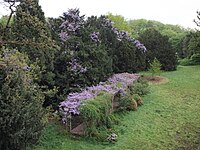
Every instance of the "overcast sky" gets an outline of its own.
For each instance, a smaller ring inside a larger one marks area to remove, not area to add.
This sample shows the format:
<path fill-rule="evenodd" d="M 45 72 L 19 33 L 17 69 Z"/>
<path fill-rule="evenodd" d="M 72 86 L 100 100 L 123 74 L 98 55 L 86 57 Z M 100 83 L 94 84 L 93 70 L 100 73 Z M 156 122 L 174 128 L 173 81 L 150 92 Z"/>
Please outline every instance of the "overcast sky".
<path fill-rule="evenodd" d="M 39 0 L 46 17 L 57 17 L 61 15 L 65 12 L 70 8 L 79 8 L 82 15 L 90 16 L 95 15 L 99 16 L 106 13 L 110 12 L 115 15 L 117 14 L 123 16 L 127 19 L 141 19 L 141 18 L 150 20 L 154 20 L 159 21 L 166 24 L 177 24 L 186 27 L 195 28 L 196 26 L 192 19 L 196 19 L 196 11 L 200 9 L 200 0 Z M 1 8 L 0 13 L 1 15 Z"/>

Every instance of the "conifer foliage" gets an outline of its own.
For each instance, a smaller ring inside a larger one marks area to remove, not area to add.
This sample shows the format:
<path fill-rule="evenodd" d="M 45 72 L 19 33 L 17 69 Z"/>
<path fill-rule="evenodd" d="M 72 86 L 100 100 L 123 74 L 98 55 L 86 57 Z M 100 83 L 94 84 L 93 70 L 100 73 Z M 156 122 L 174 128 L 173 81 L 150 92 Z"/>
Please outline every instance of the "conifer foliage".
<path fill-rule="evenodd" d="M 0 150 L 21 150 L 25 149 L 29 145 L 34 144 L 38 139 L 44 126 L 45 114 L 42 105 L 44 99 L 44 95 L 41 91 L 39 86 L 33 82 L 35 76 L 33 71 L 35 67 L 31 66 L 31 67 L 27 65 L 27 57 L 20 53 L 15 50 L 3 50 L 0 55 L 0 136 L 1 134 L 0 143 Z"/>
<path fill-rule="evenodd" d="M 139 39 L 140 39 L 142 43 L 144 43 L 148 50 L 146 54 L 146 64 L 148 69 L 150 67 L 150 63 L 152 63 L 155 57 L 156 57 L 161 64 L 161 69 L 164 70 L 168 71 L 172 70 L 176 70 L 177 59 L 176 57 L 175 50 L 174 50 L 169 42 L 169 38 L 166 36 L 160 35 L 162 34 L 158 31 L 152 28 L 148 29 L 141 34 Z"/>
<path fill-rule="evenodd" d="M 40 85 L 46 85 L 52 87 L 54 84 L 54 79 L 53 81 L 54 76 L 53 72 L 54 66 L 53 67 L 54 54 L 54 50 L 55 48 L 47 24 L 45 20 L 44 14 L 41 8 L 38 3 L 38 0 L 21 0 L 20 4 L 17 6 L 16 13 L 14 17 L 13 30 L 13 47 L 18 49 L 20 52 L 25 53 L 27 54 L 32 63 L 37 61 L 39 66 L 41 69 L 41 75 L 39 79 Z"/>

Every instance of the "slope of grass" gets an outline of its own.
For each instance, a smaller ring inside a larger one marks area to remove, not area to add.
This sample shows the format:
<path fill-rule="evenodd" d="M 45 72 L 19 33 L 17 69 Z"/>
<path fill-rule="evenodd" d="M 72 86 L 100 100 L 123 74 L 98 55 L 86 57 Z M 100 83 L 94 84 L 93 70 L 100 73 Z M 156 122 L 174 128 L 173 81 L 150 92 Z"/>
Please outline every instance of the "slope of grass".
<path fill-rule="evenodd" d="M 151 93 L 144 97 L 144 105 L 135 112 L 127 112 L 122 118 L 122 123 L 119 125 L 114 127 L 114 130 L 119 134 L 118 141 L 114 144 L 105 145 L 84 139 L 76 140 L 70 138 L 63 133 L 61 133 L 56 125 L 50 124 L 46 130 L 40 143 L 35 150 L 81 150 L 103 150 L 101 149 L 110 150 L 162 150 L 175 150 L 179 149 L 192 150 L 196 150 L 200 149 L 200 78 L 200 66 L 190 66 L 184 67 L 180 66 L 177 71 L 161 73 L 161 75 L 169 79 L 168 83 L 157 85 L 151 85 Z"/>

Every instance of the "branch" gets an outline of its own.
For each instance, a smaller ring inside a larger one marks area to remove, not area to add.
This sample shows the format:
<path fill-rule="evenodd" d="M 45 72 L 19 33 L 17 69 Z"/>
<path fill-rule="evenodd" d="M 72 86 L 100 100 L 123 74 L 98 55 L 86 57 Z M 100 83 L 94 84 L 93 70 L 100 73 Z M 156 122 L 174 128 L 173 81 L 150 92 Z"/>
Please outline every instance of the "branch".
<path fill-rule="evenodd" d="M 200 27 L 200 22 L 195 20 L 194 19 L 195 24 L 199 27 Z"/>
<path fill-rule="evenodd" d="M 9 5 L 10 4 L 9 8 L 11 11 L 10 15 L 9 16 L 8 20 L 6 24 L 6 28 L 9 28 L 9 24 L 13 14 L 14 14 L 15 11 L 14 11 L 12 7 L 16 6 L 15 5 L 15 1 L 14 0 L 12 1 L 8 1 Z"/>
<path fill-rule="evenodd" d="M 195 12 L 197 13 L 197 19 L 199 20 L 196 20 L 194 19 L 195 24 L 199 27 L 200 27 L 200 11 Z"/>

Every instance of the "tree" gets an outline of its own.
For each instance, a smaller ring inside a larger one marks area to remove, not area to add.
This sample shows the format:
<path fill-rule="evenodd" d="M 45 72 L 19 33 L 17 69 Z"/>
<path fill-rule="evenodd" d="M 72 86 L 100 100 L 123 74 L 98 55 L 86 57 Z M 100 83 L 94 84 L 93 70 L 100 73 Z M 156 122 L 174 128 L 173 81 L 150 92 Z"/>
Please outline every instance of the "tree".
<path fill-rule="evenodd" d="M 159 60 L 162 66 L 161 67 L 162 70 L 167 70 L 167 71 L 176 69 L 176 65 L 177 61 L 175 50 L 172 47 L 167 36 L 164 36 L 156 30 L 152 28 L 153 29 L 147 29 L 144 33 L 140 35 L 140 41 L 146 46 L 148 50 L 146 54 L 146 64 L 148 69 L 150 67 L 150 63 L 152 63 L 155 57 Z"/>
<path fill-rule="evenodd" d="M 197 31 L 192 33 L 192 37 L 189 43 L 189 46 L 188 46 L 191 53 L 190 52 L 190 57 L 192 64 L 197 65 L 199 65 L 200 63 L 200 32 L 199 30 L 195 30 Z M 197 12 L 197 20 L 194 20 L 194 21 L 199 28 L 200 26 L 200 13 L 198 10 Z"/>
<path fill-rule="evenodd" d="M 114 23 L 113 26 L 114 27 L 118 28 L 120 30 L 126 31 L 131 34 L 131 29 L 128 23 L 124 17 L 120 15 L 114 15 L 111 13 L 109 13 L 105 16 Z"/>
<path fill-rule="evenodd" d="M 5 5 L 9 8 L 10 12 L 10 15 L 9 15 L 7 20 L 6 21 L 5 27 L 8 28 L 9 28 L 9 25 L 15 12 L 16 7 L 16 3 L 20 1 L 21 0 L 4 0 L 4 3 L 9 5 Z"/>
<path fill-rule="evenodd" d="M 194 21 L 199 28 L 200 26 L 200 11 L 197 11 L 197 20 L 194 19 Z"/>
<path fill-rule="evenodd" d="M 35 143 L 39 139 L 42 130 L 45 124 L 45 113 L 43 109 L 42 104 L 44 99 L 44 95 L 40 87 L 34 82 L 35 74 L 34 70 L 34 66 L 29 67 L 27 63 L 28 59 L 25 55 L 20 53 L 15 50 L 8 50 L 2 49 L 0 56 L 0 134 L 2 138 L 0 140 L 0 149 L 5 150 L 21 150 L 26 149 L 27 146 Z"/>
<path fill-rule="evenodd" d="M 107 79 L 111 75 L 112 71 L 112 60 L 110 57 L 106 48 L 102 43 L 100 29 L 96 27 L 93 23 L 96 21 L 96 17 L 92 17 L 84 20 L 84 16 L 80 16 L 80 11 L 77 9 L 70 9 L 65 13 L 57 19 L 49 19 L 49 25 L 51 28 L 55 39 L 61 47 L 59 51 L 56 52 L 55 69 L 56 79 L 56 85 L 59 89 L 58 95 L 58 99 L 57 103 L 65 98 L 68 93 L 72 92 L 76 92 L 88 86 L 94 85 L 98 83 Z"/>
<path fill-rule="evenodd" d="M 11 42 L 10 42 L 13 47 L 18 49 L 20 52 L 25 53 L 27 54 L 32 64 L 33 63 L 37 61 L 41 69 L 41 76 L 39 77 L 39 81 L 38 81 L 40 85 L 49 86 L 47 87 L 52 88 L 54 85 L 54 74 L 53 72 L 54 68 L 53 64 L 54 58 L 54 54 L 56 46 L 55 46 L 54 42 L 51 37 L 51 35 L 46 22 L 43 11 L 42 10 L 38 3 L 38 0 L 21 0 L 20 4 L 17 7 L 16 11 L 16 15 L 14 16 L 13 33 L 13 38 Z"/>
<path fill-rule="evenodd" d="M 152 63 L 150 63 L 150 67 L 149 70 L 152 75 L 152 77 L 156 75 L 156 74 L 159 75 L 160 75 L 161 70 L 159 69 L 161 69 L 161 65 L 159 61 L 155 58 L 154 59 Z"/>
<path fill-rule="evenodd" d="M 152 28 L 160 32 L 163 36 L 167 36 L 172 47 L 177 53 L 180 58 L 184 57 L 186 57 L 182 54 L 186 52 L 182 52 L 182 46 L 184 38 L 188 35 L 191 30 L 192 29 L 186 29 L 178 25 L 164 24 L 160 22 L 151 20 L 139 19 L 135 20 L 129 20 L 128 23 L 132 31 L 132 35 L 136 36 L 134 37 L 139 37 L 140 34 L 144 34 L 142 33 L 146 31 L 145 30 Z"/>

